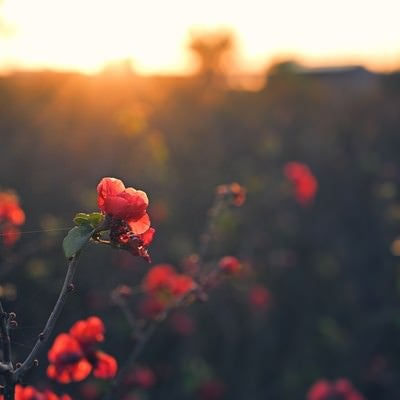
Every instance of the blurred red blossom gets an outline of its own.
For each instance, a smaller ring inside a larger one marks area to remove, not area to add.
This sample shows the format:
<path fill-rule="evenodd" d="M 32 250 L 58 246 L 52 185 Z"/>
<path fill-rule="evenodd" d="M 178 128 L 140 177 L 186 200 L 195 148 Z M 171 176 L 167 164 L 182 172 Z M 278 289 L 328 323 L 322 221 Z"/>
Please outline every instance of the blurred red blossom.
<path fill-rule="evenodd" d="M 144 366 L 137 366 L 125 377 L 125 384 L 129 386 L 135 386 L 139 387 L 143 389 L 148 389 L 155 385 L 156 379 L 155 375 L 152 369 L 148 367 Z"/>
<path fill-rule="evenodd" d="M 264 286 L 260 285 L 254 285 L 249 291 L 248 295 L 248 299 L 249 303 L 253 310 L 261 311 L 266 309 L 269 307 L 271 300 L 271 295 L 269 291 Z"/>
<path fill-rule="evenodd" d="M 10 247 L 18 240 L 20 236 L 20 232 L 18 226 L 22 225 L 25 221 L 25 214 L 21 207 L 20 208 L 19 200 L 15 193 L 8 191 L 0 192 L 0 227 L 3 238 L 3 242 L 5 246 Z"/>
<path fill-rule="evenodd" d="M 234 182 L 235 183 L 219 185 L 217 188 L 217 195 L 220 197 L 226 198 L 230 200 L 231 201 L 233 205 L 238 206 L 238 207 L 243 205 L 246 199 L 246 189 L 238 183 Z"/>
<path fill-rule="evenodd" d="M 201 400 L 216 400 L 220 398 L 224 395 L 225 390 L 225 386 L 224 383 L 217 379 L 210 379 L 202 384 L 199 389 L 199 396 Z"/>
<path fill-rule="evenodd" d="M 68 333 L 62 333 L 57 336 L 51 348 L 48 353 L 48 357 L 50 364 L 47 369 L 47 375 L 61 383 L 68 383 L 85 379 L 92 371 L 95 377 L 103 379 L 110 379 L 115 376 L 117 369 L 117 362 L 113 357 L 100 351 L 95 350 L 94 346 L 104 340 L 104 324 L 99 318 L 94 316 L 84 320 L 78 321 L 73 325 Z"/>
<path fill-rule="evenodd" d="M 236 257 L 232 256 L 226 256 L 222 258 L 221 258 L 218 264 L 221 271 L 222 271 L 227 274 L 231 275 L 235 275 L 239 273 L 240 272 L 242 267 L 241 263 Z"/>
<path fill-rule="evenodd" d="M 307 400 L 328 400 L 332 399 L 343 400 L 365 400 L 364 396 L 363 396 L 357 391 L 349 380 L 345 378 L 341 378 L 333 382 L 323 379 L 316 382 L 309 390 L 307 394 Z"/>
<path fill-rule="evenodd" d="M 167 264 L 158 264 L 150 269 L 144 278 L 143 283 L 143 289 L 157 298 L 168 303 L 172 300 L 178 300 L 195 288 L 196 284 L 190 276 L 183 274 L 178 274 L 173 267 Z"/>
<path fill-rule="evenodd" d="M 105 328 L 103 323 L 101 319 L 97 317 L 93 316 L 85 320 L 81 320 L 76 322 L 70 329 L 70 335 L 77 339 L 79 343 L 83 346 L 90 345 L 104 341 L 104 334 Z"/>
<path fill-rule="evenodd" d="M 196 284 L 190 276 L 183 274 L 178 274 L 172 266 L 168 264 L 158 264 L 151 268 L 145 276 L 142 282 L 142 287 L 147 296 L 142 301 L 140 304 L 140 311 L 142 315 L 148 318 L 155 318 L 167 308 L 180 300 L 196 288 Z"/>
<path fill-rule="evenodd" d="M 39 391 L 32 386 L 28 386 L 24 387 L 18 384 L 17 384 L 15 388 L 15 400 L 72 400 L 70 396 L 65 394 L 59 396 L 52 392 L 48 390 L 42 391 L 44 392 Z M 4 400 L 4 396 L 0 394 L 0 400 Z"/>
<path fill-rule="evenodd" d="M 169 324 L 173 331 L 177 333 L 182 336 L 187 336 L 193 333 L 196 328 L 196 324 L 194 319 L 185 312 L 181 311 L 176 311 L 169 317 Z"/>
<path fill-rule="evenodd" d="M 294 187 L 294 193 L 296 201 L 301 205 L 305 207 L 310 205 L 314 199 L 318 188 L 318 183 L 315 177 L 308 166 L 302 163 L 296 161 L 292 161 L 285 164 L 284 169 L 284 173 L 287 178 L 291 181 Z"/>

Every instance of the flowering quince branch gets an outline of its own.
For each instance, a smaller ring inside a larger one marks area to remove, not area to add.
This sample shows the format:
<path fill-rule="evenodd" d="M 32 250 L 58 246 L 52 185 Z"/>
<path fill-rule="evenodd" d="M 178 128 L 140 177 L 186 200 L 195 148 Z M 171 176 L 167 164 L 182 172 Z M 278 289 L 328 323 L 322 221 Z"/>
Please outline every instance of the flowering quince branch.
<path fill-rule="evenodd" d="M 76 214 L 74 221 L 75 225 L 63 240 L 63 251 L 69 263 L 63 285 L 54 307 L 43 329 L 26 359 L 14 369 L 12 362 L 9 330 L 15 323 L 15 313 L 6 314 L 0 301 L 0 335 L 3 357 L 0 363 L 0 373 L 3 377 L 5 385 L 0 400 L 25 400 L 29 398 L 39 398 L 45 400 L 55 400 L 59 397 L 50 391 L 40 392 L 30 386 L 24 387 L 18 384 L 31 368 L 37 363 L 36 359 L 43 350 L 47 341 L 50 337 L 64 306 L 69 293 L 74 289 L 73 280 L 81 251 L 90 242 L 125 250 L 150 262 L 148 247 L 152 241 L 155 231 L 150 225 L 150 219 L 147 213 L 148 201 L 146 193 L 130 187 L 126 188 L 122 181 L 114 178 L 103 178 L 97 186 L 99 212 Z M 144 325 L 136 322 L 134 315 L 130 311 L 125 300 L 117 296 L 113 299 L 122 309 L 132 328 L 136 341 L 134 348 L 125 365 L 117 375 L 117 362 L 113 357 L 103 352 L 95 350 L 94 346 L 104 340 L 104 323 L 97 317 L 92 317 L 75 323 L 68 333 L 62 333 L 55 340 L 48 354 L 50 364 L 47 370 L 48 376 L 62 383 L 84 380 L 92 371 L 95 377 L 106 379 L 115 378 L 105 395 L 105 399 L 113 399 L 123 388 L 123 379 L 128 368 L 136 361 L 159 322 L 163 321 L 175 308 L 206 298 L 205 290 L 213 285 L 208 281 L 219 279 L 219 274 L 235 274 L 241 264 L 235 257 L 226 257 L 218 263 L 218 271 L 203 271 L 201 277 L 194 273 L 190 275 L 177 273 L 171 265 L 163 264 L 157 265 L 150 269 L 142 281 L 141 290 L 152 305 L 152 315 Z M 227 204 L 241 205 L 244 201 L 245 195 L 244 189 L 235 183 L 218 187 L 215 201 L 209 215 L 208 227 L 202 241 L 200 255 L 197 259 L 198 268 L 209 251 L 209 247 L 215 233 L 215 220 Z M 62 395 L 59 400 L 70 400 L 70 396 Z"/>
<path fill-rule="evenodd" d="M 144 326 L 137 322 L 135 317 L 128 305 L 127 300 L 134 292 L 130 287 L 123 285 L 115 289 L 112 294 L 112 298 L 115 304 L 120 307 L 133 332 L 133 336 L 136 340 L 133 350 L 116 376 L 103 398 L 105 400 L 110 400 L 118 397 L 123 388 L 124 377 L 137 360 L 158 325 L 166 319 L 172 311 L 184 305 L 189 305 L 197 300 L 203 300 L 207 298 L 206 291 L 221 274 L 226 276 L 236 274 L 241 266 L 239 260 L 232 256 L 228 256 L 221 259 L 219 263 L 211 271 L 200 271 L 200 268 L 190 276 L 176 273 L 172 266 L 165 264 L 160 264 L 151 268 L 143 279 L 141 292 L 145 293 L 148 301 L 153 302 L 155 315 Z M 200 267 L 201 261 L 208 253 L 210 243 L 214 237 L 216 220 L 222 211 L 229 205 L 241 206 L 245 199 L 245 190 L 237 183 L 222 185 L 217 188 L 216 197 L 210 211 L 205 233 L 202 237 L 200 253 L 202 257 L 196 256 L 196 267 Z M 202 276 L 198 275 L 202 272 Z"/>
<path fill-rule="evenodd" d="M 242 186 L 235 182 L 230 184 L 219 185 L 216 190 L 214 201 L 208 213 L 208 218 L 205 231 L 201 237 L 200 248 L 198 256 L 199 258 L 199 262 L 204 262 L 207 257 L 210 250 L 210 246 L 215 235 L 215 231 L 217 219 L 225 207 L 232 205 L 239 207 L 244 204 L 246 197 L 246 191 Z"/>
<path fill-rule="evenodd" d="M 17 384 L 36 363 L 36 359 L 43 349 L 53 330 L 65 304 L 68 295 L 73 289 L 73 280 L 80 254 L 84 246 L 90 241 L 127 250 L 132 254 L 150 261 L 150 257 L 147 251 L 147 247 L 152 240 L 155 231 L 150 226 L 150 220 L 146 212 L 148 204 L 147 196 L 144 192 L 130 188 L 126 188 L 120 180 L 113 178 L 103 178 L 97 187 L 99 212 L 88 214 L 80 213 L 75 216 L 74 221 L 75 225 L 68 233 L 63 242 L 63 249 L 68 262 L 68 266 L 64 282 L 56 303 L 44 327 L 31 351 L 23 363 L 14 368 L 11 359 L 11 349 L 9 333 L 9 329 L 14 317 L 4 312 L 2 305 L 0 303 L 0 330 L 3 356 L 3 360 L 0 364 L 0 373 L 4 379 L 5 385 L 3 389 L 4 396 L 0 395 L 0 399 L 13 400 L 17 392 L 17 400 L 21 400 L 24 392 L 32 392 L 36 397 L 48 396 L 28 387 L 24 389 Z M 0 218 L 4 219 L 6 217 L 17 225 L 21 224 L 25 218 L 23 212 L 13 204 L 12 208 L 9 203 L 4 208 L 0 201 Z M 97 368 L 108 368 L 112 364 L 116 367 L 116 363 L 111 362 L 112 357 L 101 352 L 97 352 L 90 355 L 91 358 L 96 357 L 96 365 L 95 374 L 108 375 L 102 370 Z M 109 231 L 109 240 L 103 240 L 102 235 L 105 231 Z M 67 395 L 62 399 L 70 399 Z M 53 399 L 56 395 L 51 394 Z"/>

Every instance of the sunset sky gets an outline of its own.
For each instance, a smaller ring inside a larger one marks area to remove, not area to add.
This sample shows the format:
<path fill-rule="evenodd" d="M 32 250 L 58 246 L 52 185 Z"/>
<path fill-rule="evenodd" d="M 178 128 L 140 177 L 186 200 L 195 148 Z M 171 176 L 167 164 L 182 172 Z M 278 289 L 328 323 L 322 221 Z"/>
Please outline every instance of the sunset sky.
<path fill-rule="evenodd" d="M 221 28 L 232 30 L 235 34 L 238 51 L 237 65 L 240 71 L 256 72 L 261 71 L 273 60 L 287 58 L 292 55 L 304 63 L 317 66 L 331 64 L 363 64 L 370 68 L 390 70 L 400 67 L 400 0 L 338 0 L 334 1 L 314 0 L 282 0 L 278 1 L 260 0 L 145 0 L 0 0 L 0 70 L 8 70 L 16 68 L 45 68 L 72 69 L 90 73 L 99 71 L 109 61 L 131 58 L 136 71 L 143 73 L 180 73 L 190 71 L 191 59 L 187 51 L 190 32 L 202 30 L 210 31 Z"/>

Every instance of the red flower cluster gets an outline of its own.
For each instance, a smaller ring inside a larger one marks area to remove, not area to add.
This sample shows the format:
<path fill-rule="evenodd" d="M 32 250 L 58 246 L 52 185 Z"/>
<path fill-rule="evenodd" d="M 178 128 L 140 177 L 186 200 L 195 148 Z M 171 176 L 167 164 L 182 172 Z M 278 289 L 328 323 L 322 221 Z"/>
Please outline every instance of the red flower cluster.
<path fill-rule="evenodd" d="M 318 187 L 318 183 L 315 177 L 308 166 L 302 163 L 298 162 L 288 162 L 284 168 L 284 174 L 292 183 L 294 185 L 295 197 L 298 203 L 303 206 L 310 206 L 316 194 Z"/>
<path fill-rule="evenodd" d="M 130 187 L 126 188 L 124 184 L 121 180 L 113 178 L 103 178 L 97 186 L 98 198 L 98 207 L 103 212 L 111 219 L 110 230 L 110 239 L 114 246 L 130 251 L 133 255 L 142 257 L 151 262 L 147 249 L 153 239 L 155 231 L 150 225 L 150 219 L 147 213 L 147 208 L 149 203 L 148 198 L 145 192 Z"/>
<path fill-rule="evenodd" d="M 326 380 L 320 380 L 315 383 L 309 390 L 307 394 L 307 400 L 328 400 L 332 399 L 343 400 L 364 400 L 364 397 L 356 390 L 348 379 L 343 378 L 337 380 L 334 382 L 330 382 Z"/>
<path fill-rule="evenodd" d="M 232 256 L 225 256 L 218 263 L 220 270 L 229 275 L 235 275 L 239 273 L 242 267 L 241 263 L 240 262 L 236 257 Z"/>
<path fill-rule="evenodd" d="M 13 245 L 17 241 L 20 236 L 20 232 L 17 227 L 21 225 L 25 222 L 25 216 L 24 212 L 20 206 L 18 198 L 13 192 L 0 192 L 0 222 L 1 230 L 3 235 L 3 239 L 4 245 L 8 247 Z"/>
<path fill-rule="evenodd" d="M 24 387 L 20 385 L 16 385 L 15 390 L 15 400 L 72 400 L 69 395 L 63 395 L 59 396 L 48 390 L 41 392 L 31 386 Z M 4 396 L 0 394 L 0 400 L 4 400 Z"/>
<path fill-rule="evenodd" d="M 217 187 L 217 195 L 223 198 L 227 198 L 231 201 L 233 205 L 238 206 L 238 207 L 243 205 L 246 199 L 246 189 L 237 183 L 235 181 L 234 183 L 221 185 Z"/>
<path fill-rule="evenodd" d="M 173 267 L 167 264 L 159 264 L 150 269 L 144 278 L 142 285 L 143 289 L 149 296 L 146 302 L 156 303 L 161 310 L 177 301 L 181 299 L 197 286 L 191 277 L 184 274 L 177 274 Z"/>
<path fill-rule="evenodd" d="M 93 375 L 98 378 L 105 379 L 110 379 L 115 376 L 117 369 L 117 362 L 113 357 L 103 352 L 95 350 L 94 346 L 104 340 L 104 324 L 99 318 L 94 316 L 87 319 L 76 322 L 71 328 L 69 332 L 58 335 L 48 353 L 48 357 L 50 364 L 47 370 L 47 375 L 61 383 L 68 383 L 85 379 L 93 370 Z"/>

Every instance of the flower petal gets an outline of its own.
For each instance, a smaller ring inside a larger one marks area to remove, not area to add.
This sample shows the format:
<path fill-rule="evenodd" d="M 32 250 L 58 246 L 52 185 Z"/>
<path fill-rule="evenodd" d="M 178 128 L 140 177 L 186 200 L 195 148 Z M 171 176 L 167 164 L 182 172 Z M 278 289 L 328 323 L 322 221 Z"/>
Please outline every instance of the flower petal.
<path fill-rule="evenodd" d="M 117 371 L 117 362 L 115 358 L 101 351 L 97 351 L 95 354 L 96 359 L 93 372 L 93 375 L 98 378 L 105 379 L 110 379 L 114 377 Z"/>
<path fill-rule="evenodd" d="M 146 212 L 140 219 L 136 220 L 128 220 L 127 222 L 130 228 L 134 234 L 139 235 L 144 233 L 149 230 L 151 224 L 149 216 Z"/>

